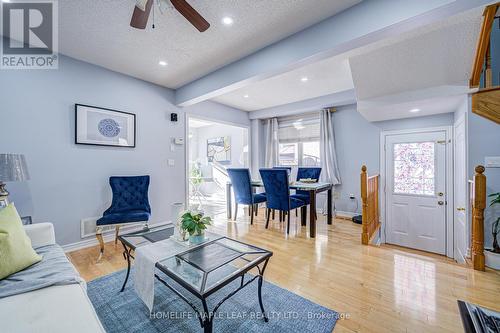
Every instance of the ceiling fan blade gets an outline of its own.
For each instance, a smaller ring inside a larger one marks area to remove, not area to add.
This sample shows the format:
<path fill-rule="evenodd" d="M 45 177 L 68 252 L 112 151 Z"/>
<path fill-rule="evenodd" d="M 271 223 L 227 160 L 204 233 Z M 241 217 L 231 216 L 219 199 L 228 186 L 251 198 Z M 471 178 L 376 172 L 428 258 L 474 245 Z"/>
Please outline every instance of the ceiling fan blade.
<path fill-rule="evenodd" d="M 148 0 L 146 4 L 145 5 L 145 9 L 144 11 L 139 8 L 135 5 L 130 25 L 131 26 L 138 29 L 145 29 L 145 28 L 147 24 L 148 20 L 154 0 Z"/>
<path fill-rule="evenodd" d="M 188 3 L 184 0 L 170 0 L 173 5 L 191 24 L 201 32 L 206 31 L 211 25 Z"/>

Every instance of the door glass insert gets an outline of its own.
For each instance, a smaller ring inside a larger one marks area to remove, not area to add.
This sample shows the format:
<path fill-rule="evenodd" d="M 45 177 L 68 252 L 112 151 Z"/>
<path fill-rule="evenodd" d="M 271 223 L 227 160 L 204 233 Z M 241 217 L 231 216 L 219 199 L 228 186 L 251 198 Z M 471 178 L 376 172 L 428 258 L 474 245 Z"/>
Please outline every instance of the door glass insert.
<path fill-rule="evenodd" d="M 435 195 L 435 146 L 434 142 L 418 142 L 414 143 L 400 143 L 394 144 L 394 177 L 393 181 L 394 187 L 394 193 L 401 194 L 426 195 Z"/>

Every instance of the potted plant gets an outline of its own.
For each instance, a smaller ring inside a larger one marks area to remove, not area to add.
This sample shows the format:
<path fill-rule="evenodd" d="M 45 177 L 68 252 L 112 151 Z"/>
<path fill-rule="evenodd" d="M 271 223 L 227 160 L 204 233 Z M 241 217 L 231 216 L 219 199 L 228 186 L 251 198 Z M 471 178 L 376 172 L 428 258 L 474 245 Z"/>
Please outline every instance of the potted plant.
<path fill-rule="evenodd" d="M 500 247 L 497 238 L 500 231 L 500 215 L 493 221 L 491 230 L 493 238 L 493 245 L 492 249 L 488 249 L 485 253 L 486 261 L 486 265 L 492 268 L 496 269 L 500 269 Z M 489 195 L 492 199 L 489 206 L 492 207 L 496 205 L 500 205 L 500 192 L 498 193 L 494 193 Z M 495 214 L 495 211 L 492 213 Z"/>
<path fill-rule="evenodd" d="M 181 226 L 189 235 L 189 241 L 194 244 L 200 243 L 205 240 L 205 231 L 207 226 L 211 225 L 212 220 L 210 217 L 206 216 L 201 212 L 186 211 L 181 217 Z"/>

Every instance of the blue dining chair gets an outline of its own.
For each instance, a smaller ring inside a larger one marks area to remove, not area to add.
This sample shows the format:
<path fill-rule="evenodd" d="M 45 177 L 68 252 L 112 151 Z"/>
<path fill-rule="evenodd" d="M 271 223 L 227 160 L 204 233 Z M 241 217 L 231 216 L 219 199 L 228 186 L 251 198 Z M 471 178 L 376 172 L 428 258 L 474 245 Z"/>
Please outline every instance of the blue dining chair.
<path fill-rule="evenodd" d="M 290 211 L 297 208 L 305 207 L 305 202 L 290 195 L 288 175 L 288 171 L 283 169 L 260 169 L 260 174 L 266 191 L 267 203 L 266 201 L 267 209 L 266 229 L 269 224 L 270 209 L 278 210 L 281 212 L 287 213 L 288 218 L 287 223 L 287 232 L 289 235 L 290 227 Z M 305 218 L 305 214 L 303 214 L 301 218 Z"/>
<path fill-rule="evenodd" d="M 112 202 L 110 207 L 103 213 L 103 217 L 97 220 L 96 237 L 100 244 L 100 253 L 98 262 L 104 253 L 104 243 L 102 233 L 105 226 L 115 225 L 115 244 L 116 244 L 120 226 L 125 224 L 142 222 L 147 226 L 151 213 L 151 209 L 148 198 L 148 192 L 150 181 L 150 176 L 129 176 L 125 177 L 110 177 L 109 181 L 112 191 Z"/>
<path fill-rule="evenodd" d="M 251 224 L 253 224 L 254 212 L 256 216 L 258 213 L 258 204 L 266 201 L 266 194 L 264 193 L 254 194 L 252 189 L 250 171 L 246 168 L 228 168 L 227 171 L 231 182 L 235 197 L 235 209 L 234 220 L 238 219 L 237 218 L 238 204 L 249 205 L 249 212 L 251 219 Z"/>
<path fill-rule="evenodd" d="M 320 167 L 299 167 L 298 170 L 296 180 L 298 181 L 301 179 L 315 179 L 317 183 L 319 180 L 322 168 Z M 305 202 L 309 205 L 310 201 L 309 191 L 303 191 L 297 190 L 295 196 Z"/>

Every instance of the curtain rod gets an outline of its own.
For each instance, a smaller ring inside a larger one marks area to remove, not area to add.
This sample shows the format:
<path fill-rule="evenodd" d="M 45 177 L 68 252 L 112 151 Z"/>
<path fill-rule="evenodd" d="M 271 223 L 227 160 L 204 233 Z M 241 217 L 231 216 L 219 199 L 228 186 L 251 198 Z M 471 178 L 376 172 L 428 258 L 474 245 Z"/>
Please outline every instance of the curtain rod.
<path fill-rule="evenodd" d="M 322 109 L 325 110 L 331 113 L 333 113 L 337 111 L 336 108 L 332 107 L 330 107 Z"/>

